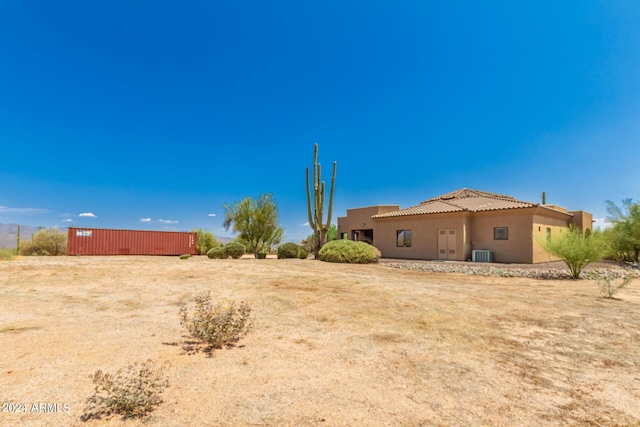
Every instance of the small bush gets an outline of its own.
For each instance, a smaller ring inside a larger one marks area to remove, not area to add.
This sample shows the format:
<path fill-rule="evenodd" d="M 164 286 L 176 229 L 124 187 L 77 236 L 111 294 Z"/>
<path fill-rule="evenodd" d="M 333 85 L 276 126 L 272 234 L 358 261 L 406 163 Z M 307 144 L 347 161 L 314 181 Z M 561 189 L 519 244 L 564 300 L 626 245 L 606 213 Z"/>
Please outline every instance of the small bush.
<path fill-rule="evenodd" d="M 597 231 L 589 233 L 582 233 L 582 231 L 572 226 L 567 229 L 562 231 L 559 235 L 551 236 L 545 240 L 540 240 L 540 244 L 545 251 L 550 254 L 561 258 L 566 264 L 570 271 L 571 275 L 574 279 L 579 279 L 582 271 L 589 263 L 597 261 L 603 258 L 606 253 L 607 248 L 603 240 L 602 233 Z"/>
<path fill-rule="evenodd" d="M 178 257 L 181 259 L 188 259 L 192 256 L 189 254 L 183 254 Z"/>
<path fill-rule="evenodd" d="M 130 364 L 126 370 L 120 369 L 114 374 L 106 373 L 99 369 L 90 377 L 95 385 L 94 395 L 87 399 L 87 407 L 81 419 L 86 421 L 92 418 L 100 418 L 105 415 L 119 414 L 126 418 L 135 417 L 144 417 L 162 402 L 161 394 L 169 385 L 165 372 L 169 365 L 169 361 L 159 365 L 150 359 L 145 362 Z"/>
<path fill-rule="evenodd" d="M 277 255 L 278 259 L 285 259 L 294 258 L 305 259 L 308 257 L 308 253 L 306 249 L 300 245 L 292 242 L 282 244 L 278 248 Z"/>
<path fill-rule="evenodd" d="M 220 246 L 221 247 L 215 247 L 206 252 L 209 259 L 226 259 L 227 255 L 224 247 Z"/>
<path fill-rule="evenodd" d="M 12 260 L 16 253 L 15 250 L 11 249 L 0 249 L 0 260 Z"/>
<path fill-rule="evenodd" d="M 611 277 L 607 272 L 603 272 L 596 270 L 592 270 L 585 274 L 588 278 L 597 280 L 599 292 L 602 297 L 610 299 L 614 299 L 614 295 L 621 289 L 630 283 L 634 278 L 633 276 L 627 275 L 617 278 Z"/>
<path fill-rule="evenodd" d="M 237 304 L 233 301 L 215 304 L 211 302 L 210 292 L 205 292 L 195 297 L 195 310 L 190 314 L 186 306 L 181 307 L 179 312 L 181 325 L 187 329 L 192 337 L 216 348 L 220 348 L 224 345 L 235 343 L 245 336 L 251 328 L 251 307 L 243 301 Z"/>
<path fill-rule="evenodd" d="M 343 263 L 368 263 L 377 262 L 381 255 L 380 251 L 373 246 L 363 242 L 359 242 L 348 240 L 335 240 L 325 244 L 320 250 L 318 255 L 319 259 L 323 261 Z"/>
<path fill-rule="evenodd" d="M 207 254 L 210 249 L 222 246 L 222 243 L 217 239 L 216 239 L 211 231 L 207 231 L 200 228 L 195 230 L 195 228 L 190 231 L 197 233 L 197 249 L 198 255 L 203 255 Z"/>
<path fill-rule="evenodd" d="M 244 255 L 246 251 L 246 247 L 241 243 L 232 241 L 228 243 L 224 246 L 225 252 L 227 255 L 234 259 L 239 259 Z"/>
<path fill-rule="evenodd" d="M 35 234 L 30 242 L 22 242 L 20 249 L 20 254 L 25 255 L 65 255 L 67 252 L 67 234 L 59 231 L 56 227 L 51 229 L 42 229 Z"/>

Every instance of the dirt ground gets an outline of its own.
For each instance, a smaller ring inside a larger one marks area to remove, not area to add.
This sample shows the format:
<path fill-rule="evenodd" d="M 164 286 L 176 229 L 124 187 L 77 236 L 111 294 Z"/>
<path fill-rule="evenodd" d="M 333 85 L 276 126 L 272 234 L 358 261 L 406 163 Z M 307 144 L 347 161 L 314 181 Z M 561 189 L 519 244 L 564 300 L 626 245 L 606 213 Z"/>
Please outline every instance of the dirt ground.
<path fill-rule="evenodd" d="M 0 262 L 0 379 L 0 426 L 264 426 L 640 426 L 640 279 L 620 291 L 617 301 L 599 298 L 596 282 L 487 277 L 399 270 L 381 265 L 338 265 L 309 260 L 210 260 L 203 256 L 180 261 L 177 257 L 36 257 Z M 168 372 L 170 384 L 163 395 L 164 401 L 145 422 L 112 418 L 81 422 L 86 400 L 93 393 L 93 385 L 89 377 L 97 368 L 110 372 L 149 359 L 171 362 Z M 179 323 L 178 308 L 203 290 L 210 290 L 214 300 L 245 300 L 253 307 L 255 328 L 234 347 L 207 353 L 186 354 L 184 341 L 189 340 Z M 26 404 L 26 412 L 7 412 L 10 403 Z"/>

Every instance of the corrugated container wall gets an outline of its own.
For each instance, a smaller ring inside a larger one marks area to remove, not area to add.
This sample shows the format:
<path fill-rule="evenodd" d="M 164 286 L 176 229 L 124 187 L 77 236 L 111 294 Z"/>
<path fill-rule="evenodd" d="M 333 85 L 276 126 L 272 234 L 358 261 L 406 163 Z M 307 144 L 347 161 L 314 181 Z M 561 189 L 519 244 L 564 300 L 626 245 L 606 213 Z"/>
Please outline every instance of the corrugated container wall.
<path fill-rule="evenodd" d="M 197 232 L 178 232 L 135 230 L 101 229 L 92 228 L 68 228 L 68 255 L 166 255 L 197 254 Z"/>

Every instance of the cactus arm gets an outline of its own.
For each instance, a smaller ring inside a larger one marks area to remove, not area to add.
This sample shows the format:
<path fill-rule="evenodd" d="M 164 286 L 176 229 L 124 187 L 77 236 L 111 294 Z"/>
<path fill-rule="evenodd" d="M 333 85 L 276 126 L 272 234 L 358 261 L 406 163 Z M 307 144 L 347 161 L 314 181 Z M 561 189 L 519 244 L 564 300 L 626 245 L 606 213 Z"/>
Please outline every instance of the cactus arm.
<path fill-rule="evenodd" d="M 306 182 L 307 200 L 308 214 L 309 224 L 312 229 L 314 228 L 313 221 L 311 205 L 311 199 L 309 183 L 309 168 L 306 168 Z"/>
<path fill-rule="evenodd" d="M 328 210 L 328 215 L 327 219 L 326 228 L 330 227 L 331 223 L 332 212 L 332 208 L 334 192 L 335 180 L 336 174 L 337 162 L 334 161 L 333 169 L 332 180 L 330 191 L 330 194 Z"/>

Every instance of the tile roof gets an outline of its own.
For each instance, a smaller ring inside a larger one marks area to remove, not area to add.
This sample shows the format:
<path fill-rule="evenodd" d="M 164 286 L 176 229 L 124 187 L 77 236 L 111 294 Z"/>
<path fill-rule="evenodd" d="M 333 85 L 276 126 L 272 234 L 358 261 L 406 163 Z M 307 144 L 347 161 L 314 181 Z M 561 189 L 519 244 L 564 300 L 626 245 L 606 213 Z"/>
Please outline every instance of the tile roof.
<path fill-rule="evenodd" d="M 539 206 L 536 204 L 524 201 L 520 201 L 510 196 L 463 188 L 462 189 L 429 199 L 416 206 L 403 209 L 383 214 L 374 215 L 372 218 L 381 218 L 453 212 L 476 212 L 509 209 L 525 208 Z"/>

